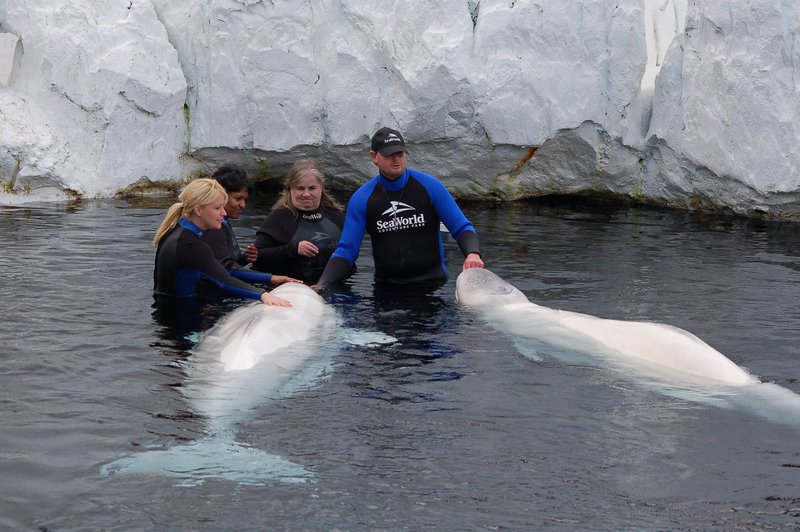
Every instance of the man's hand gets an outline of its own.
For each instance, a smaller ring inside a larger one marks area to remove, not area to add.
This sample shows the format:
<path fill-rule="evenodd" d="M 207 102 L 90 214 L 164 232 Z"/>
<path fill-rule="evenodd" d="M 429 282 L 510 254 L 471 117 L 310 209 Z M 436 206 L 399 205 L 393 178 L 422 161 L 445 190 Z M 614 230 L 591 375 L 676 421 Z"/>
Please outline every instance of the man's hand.
<path fill-rule="evenodd" d="M 473 268 L 484 268 L 484 263 L 479 254 L 475 253 L 469 253 L 466 257 L 461 271 Z"/>

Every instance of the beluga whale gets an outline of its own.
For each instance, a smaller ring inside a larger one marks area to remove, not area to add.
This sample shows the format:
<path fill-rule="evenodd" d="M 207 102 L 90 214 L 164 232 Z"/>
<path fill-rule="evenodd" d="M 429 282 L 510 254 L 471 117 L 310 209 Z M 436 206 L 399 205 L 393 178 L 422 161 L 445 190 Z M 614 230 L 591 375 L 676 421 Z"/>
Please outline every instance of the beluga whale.
<path fill-rule="evenodd" d="M 311 287 L 297 283 L 285 283 L 271 292 L 292 302 L 291 308 L 252 303 L 233 311 L 201 336 L 191 355 L 183 363 L 186 379 L 180 389 L 192 411 L 205 420 L 205 436 L 188 444 L 154 449 L 119 459 L 102 467 L 101 472 L 105 476 L 121 474 L 158 475 L 178 478 L 178 485 L 197 486 L 210 478 L 257 485 L 269 482 L 294 483 L 313 482 L 313 474 L 304 467 L 276 454 L 271 454 L 236 440 L 239 424 L 248 420 L 259 405 L 286 398 L 301 390 L 309 389 L 330 373 L 333 360 L 344 342 L 366 345 L 394 342 L 395 338 L 376 332 L 340 331 L 340 316 Z"/>
<path fill-rule="evenodd" d="M 620 375 L 650 390 L 692 401 L 728 408 L 738 407 L 775 422 L 800 427 L 800 395 L 776 384 L 763 382 L 689 331 L 662 323 L 606 319 L 586 314 L 549 308 L 533 303 L 518 289 L 488 269 L 473 268 L 461 272 L 456 281 L 456 301 L 481 316 L 496 329 L 509 335 L 520 352 L 531 360 L 542 360 L 541 353 L 547 353 L 557 358 L 611 368 Z"/>

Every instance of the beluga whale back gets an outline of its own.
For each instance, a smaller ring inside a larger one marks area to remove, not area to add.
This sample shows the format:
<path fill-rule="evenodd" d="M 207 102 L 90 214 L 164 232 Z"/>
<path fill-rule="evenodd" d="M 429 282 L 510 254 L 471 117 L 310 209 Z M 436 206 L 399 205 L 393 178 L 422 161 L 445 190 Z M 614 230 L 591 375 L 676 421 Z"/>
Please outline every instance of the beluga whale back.
<path fill-rule="evenodd" d="M 574 359 L 575 354 L 613 368 L 626 377 L 670 395 L 720 406 L 740 406 L 771 420 L 800 426 L 800 396 L 785 388 L 769 383 L 764 383 L 692 333 L 676 327 L 659 323 L 605 319 L 590 315 L 544 307 L 531 302 L 522 292 L 489 270 L 473 268 L 463 271 L 456 280 L 456 301 L 485 318 L 497 329 L 509 334 L 524 356 L 540 361 L 539 351 L 545 351 L 563 359 Z"/>

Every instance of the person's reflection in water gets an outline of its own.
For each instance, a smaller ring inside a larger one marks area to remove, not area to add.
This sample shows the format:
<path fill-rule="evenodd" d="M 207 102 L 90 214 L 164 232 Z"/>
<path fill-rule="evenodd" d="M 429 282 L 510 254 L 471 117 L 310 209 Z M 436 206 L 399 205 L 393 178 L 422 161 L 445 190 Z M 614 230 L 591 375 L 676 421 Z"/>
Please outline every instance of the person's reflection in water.
<path fill-rule="evenodd" d="M 439 291 L 445 283 L 439 282 L 404 285 L 391 283 L 375 282 L 372 301 L 376 325 L 383 332 L 401 340 L 403 344 L 403 351 L 417 358 L 423 363 L 441 355 L 441 349 L 437 349 L 437 342 L 442 328 L 448 320 L 447 305 L 439 295 Z"/>
<path fill-rule="evenodd" d="M 208 330 L 223 316 L 241 305 L 240 301 L 233 299 L 223 300 L 218 295 L 200 294 L 192 298 L 177 298 L 165 296 L 155 296 L 153 306 L 152 317 L 155 324 L 156 335 L 158 339 L 153 345 L 161 350 L 167 355 L 183 358 L 187 356 L 196 344 L 201 333 Z"/>
<path fill-rule="evenodd" d="M 367 359 L 361 358 L 355 362 L 359 365 L 350 381 L 352 386 L 358 390 L 357 395 L 395 403 L 400 402 L 439 402 L 446 393 L 446 388 L 425 386 L 426 382 L 459 380 L 464 375 L 463 362 L 457 358 L 461 351 L 460 347 L 450 342 L 447 332 L 453 329 L 455 316 L 449 303 L 440 296 L 444 283 L 406 285 L 375 283 L 372 298 L 362 301 L 357 312 L 352 318 L 359 328 L 378 331 L 396 338 L 397 342 L 374 347 L 369 350 Z M 371 318 L 374 323 L 364 323 Z"/>
<path fill-rule="evenodd" d="M 441 346 L 438 342 L 442 328 L 453 326 L 449 322 L 452 318 L 451 305 L 440 296 L 447 283 L 438 281 L 429 283 L 403 284 L 375 282 L 373 286 L 372 297 L 357 293 L 348 282 L 342 282 L 320 288 L 320 295 L 337 308 L 343 317 L 345 326 L 357 330 L 378 331 L 396 338 L 398 342 L 385 347 L 390 350 L 395 350 L 398 344 L 402 344 L 403 354 L 410 354 L 423 363 L 437 358 L 450 356 L 454 348 Z"/>

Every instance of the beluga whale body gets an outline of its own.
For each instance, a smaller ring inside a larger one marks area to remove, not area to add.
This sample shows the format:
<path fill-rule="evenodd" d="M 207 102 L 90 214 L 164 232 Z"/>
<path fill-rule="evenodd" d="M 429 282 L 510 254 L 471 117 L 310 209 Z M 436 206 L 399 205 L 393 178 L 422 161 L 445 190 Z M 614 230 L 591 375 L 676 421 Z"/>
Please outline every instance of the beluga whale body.
<path fill-rule="evenodd" d="M 338 315 L 312 288 L 298 283 L 285 283 L 271 292 L 293 303 L 289 308 L 253 303 L 235 310 L 202 335 L 192 354 L 184 363 L 186 379 L 180 389 L 192 410 L 206 421 L 206 436 L 189 444 L 148 451 L 120 459 L 104 466 L 101 471 L 103 475 L 118 474 L 163 475 L 180 479 L 179 484 L 189 486 L 202 484 L 207 479 L 231 480 L 243 484 L 262 484 L 268 481 L 292 483 L 313 481 L 313 476 L 306 468 L 287 459 L 236 441 L 238 424 L 250 418 L 258 405 L 283 398 L 314 385 L 329 372 L 333 359 L 341 347 Z M 391 342 L 395 339 L 379 333 L 349 333 L 346 341 L 363 345 Z"/>
<path fill-rule="evenodd" d="M 540 353 L 545 352 L 562 359 L 599 363 L 616 369 L 618 373 L 650 389 L 692 401 L 724 407 L 741 407 L 755 414 L 779 423 L 800 426 L 800 395 L 775 384 L 764 383 L 692 333 L 670 325 L 648 322 L 605 319 L 590 315 L 544 307 L 531 302 L 521 291 L 489 270 L 476 268 L 463 271 L 456 280 L 456 300 L 485 319 L 498 330 L 508 333 L 522 354 L 534 360 L 541 360 Z"/>

